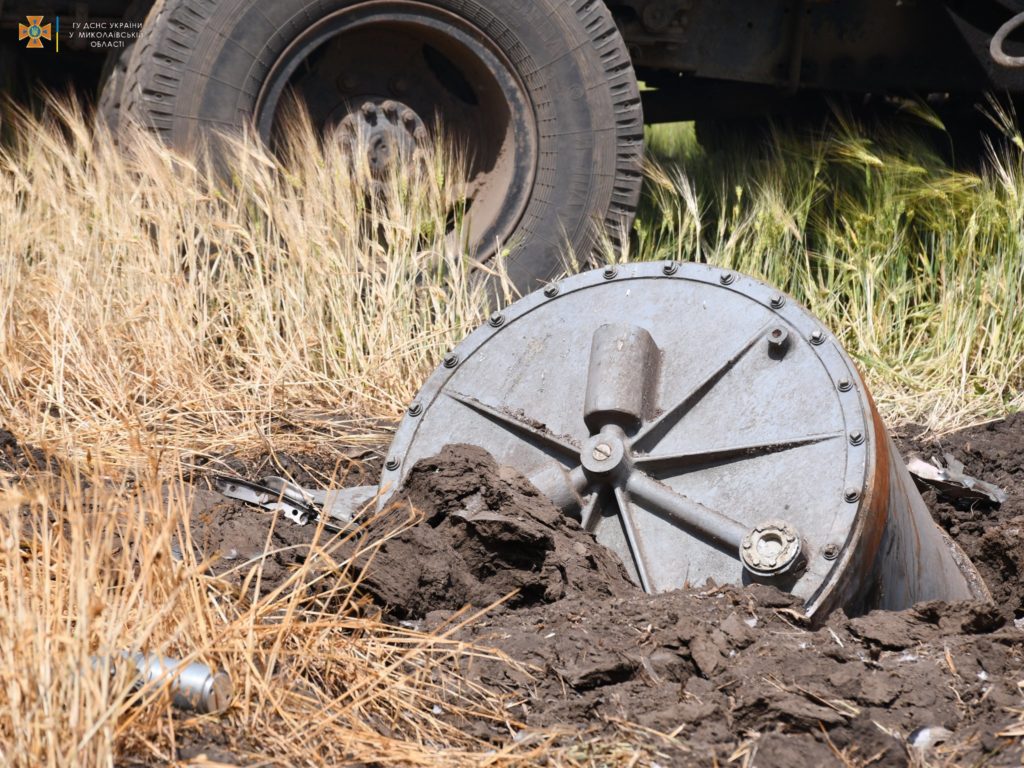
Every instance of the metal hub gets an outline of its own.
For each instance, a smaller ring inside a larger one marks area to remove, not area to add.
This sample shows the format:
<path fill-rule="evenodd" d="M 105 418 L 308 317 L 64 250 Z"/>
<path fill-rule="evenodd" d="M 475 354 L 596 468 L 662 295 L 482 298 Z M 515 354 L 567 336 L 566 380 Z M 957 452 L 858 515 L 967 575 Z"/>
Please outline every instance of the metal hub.
<path fill-rule="evenodd" d="M 339 125 L 339 132 L 351 155 L 364 150 L 372 173 L 376 177 L 384 176 L 394 163 L 408 162 L 412 157 L 417 144 L 427 141 L 428 135 L 425 125 L 417 112 L 402 102 L 389 99 L 366 98 L 357 110 L 345 114 Z"/>
<path fill-rule="evenodd" d="M 537 120 L 533 104 L 514 64 L 478 27 L 440 5 L 409 0 L 366 0 L 327 14 L 304 30 L 272 66 L 257 101 L 256 124 L 262 139 L 272 145 L 283 140 L 292 97 L 303 105 L 316 129 L 326 136 L 341 126 L 350 134 L 368 133 L 370 166 L 381 172 L 414 141 L 430 138 L 448 147 L 464 178 L 458 201 L 451 213 L 452 221 L 461 220 L 461 236 L 473 246 L 475 259 L 485 261 L 496 253 L 499 242 L 508 245 L 527 209 L 539 160 Z"/>
<path fill-rule="evenodd" d="M 449 443 L 470 443 L 487 449 L 499 463 L 519 470 L 550 500 L 616 553 L 645 591 L 661 591 L 712 580 L 718 583 L 770 582 L 804 599 L 809 614 L 838 606 L 903 603 L 925 594 L 961 599 L 971 593 L 958 569 L 938 549 L 932 560 L 951 574 L 947 589 L 930 589 L 917 572 L 928 568 L 904 557 L 927 538 L 939 541 L 917 511 L 908 516 L 890 489 L 903 487 L 894 471 L 886 436 L 855 366 L 836 342 L 805 309 L 757 280 L 698 264 L 631 264 L 568 278 L 555 289 L 536 292 L 498 314 L 459 345 L 424 386 L 397 433 L 381 479 L 382 504 L 418 460 L 434 455 Z M 874 586 L 879 559 L 897 552 L 889 585 Z M 918 532 L 918 544 L 903 544 L 893 520 Z"/>
<path fill-rule="evenodd" d="M 589 476 L 595 479 L 607 477 L 628 470 L 627 451 L 625 437 L 621 430 L 612 427 L 590 438 L 580 453 L 580 464 Z"/>

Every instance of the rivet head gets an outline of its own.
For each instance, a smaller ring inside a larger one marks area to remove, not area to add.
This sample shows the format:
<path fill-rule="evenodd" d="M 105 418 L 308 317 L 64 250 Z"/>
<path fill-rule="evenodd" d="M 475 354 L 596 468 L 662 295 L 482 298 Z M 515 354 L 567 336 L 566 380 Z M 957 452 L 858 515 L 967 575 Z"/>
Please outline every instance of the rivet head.
<path fill-rule="evenodd" d="M 496 328 L 500 327 L 505 323 L 505 319 L 504 315 L 500 312 L 496 311 L 490 315 L 488 322 L 489 326 Z"/>
<path fill-rule="evenodd" d="M 679 268 L 679 264 L 674 261 L 670 261 L 663 266 L 662 270 L 664 275 L 671 276 L 677 274 Z"/>
<path fill-rule="evenodd" d="M 549 298 L 552 298 L 558 295 L 560 291 L 559 285 L 553 283 L 544 288 L 544 295 Z"/>
<path fill-rule="evenodd" d="M 857 502 L 860 497 L 860 491 L 855 488 L 848 488 L 844 493 L 844 497 L 847 502 L 852 503 Z"/>
<path fill-rule="evenodd" d="M 399 459 L 395 457 L 391 457 L 386 460 L 384 465 L 387 470 L 391 471 L 395 471 L 400 467 L 401 463 Z"/>
<path fill-rule="evenodd" d="M 849 439 L 850 444 L 855 446 L 860 445 L 864 442 L 864 433 L 858 430 L 850 432 Z"/>
<path fill-rule="evenodd" d="M 730 272 L 726 272 L 720 276 L 720 281 L 722 285 L 730 285 L 735 282 L 736 276 Z"/>
<path fill-rule="evenodd" d="M 828 560 L 834 560 L 838 557 L 840 550 L 837 544 L 829 544 L 824 547 L 822 551 L 823 557 Z"/>
<path fill-rule="evenodd" d="M 408 412 L 409 416 L 417 417 L 423 413 L 423 406 L 419 403 L 414 403 L 409 407 Z"/>
<path fill-rule="evenodd" d="M 604 269 L 603 274 L 604 279 L 609 280 L 614 279 L 618 273 L 618 269 L 614 266 L 610 265 Z"/>
<path fill-rule="evenodd" d="M 458 355 L 453 352 L 446 355 L 443 361 L 444 367 L 449 369 L 453 368 L 457 366 L 460 360 Z"/>
<path fill-rule="evenodd" d="M 851 380 L 843 378 L 839 381 L 837 385 L 839 392 L 847 392 L 851 390 L 853 386 Z"/>
<path fill-rule="evenodd" d="M 771 297 L 770 302 L 771 307 L 775 309 L 780 309 L 785 305 L 786 301 L 785 297 L 780 294 L 776 294 Z"/>
<path fill-rule="evenodd" d="M 819 329 L 812 332 L 810 336 L 810 342 L 815 345 L 821 345 L 825 340 L 825 336 L 824 332 Z"/>

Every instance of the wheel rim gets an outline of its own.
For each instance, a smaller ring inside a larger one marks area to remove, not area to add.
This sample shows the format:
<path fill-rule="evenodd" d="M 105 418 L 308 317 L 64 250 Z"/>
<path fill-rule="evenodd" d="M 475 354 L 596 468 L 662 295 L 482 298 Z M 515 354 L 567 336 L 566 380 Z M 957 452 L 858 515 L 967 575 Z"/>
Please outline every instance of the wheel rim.
<path fill-rule="evenodd" d="M 493 257 L 499 243 L 506 246 L 522 218 L 530 198 L 538 158 L 536 118 L 525 87 L 512 64 L 481 30 L 452 13 L 416 2 L 373 0 L 329 15 L 307 28 L 281 55 L 271 69 L 257 101 L 256 124 L 262 139 L 271 145 L 279 124 L 284 94 L 290 90 L 304 103 L 320 135 L 339 127 L 362 132 L 368 138 L 370 167 L 381 171 L 407 148 L 411 139 L 424 140 L 441 124 L 446 139 L 466 153 L 465 217 L 462 235 L 478 261 Z"/>

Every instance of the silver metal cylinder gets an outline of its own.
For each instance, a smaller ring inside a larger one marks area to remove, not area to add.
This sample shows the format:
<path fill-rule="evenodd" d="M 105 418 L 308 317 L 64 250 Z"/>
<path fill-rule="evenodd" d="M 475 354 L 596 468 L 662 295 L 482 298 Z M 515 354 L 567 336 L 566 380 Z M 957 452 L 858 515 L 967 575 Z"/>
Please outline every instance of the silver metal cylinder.
<path fill-rule="evenodd" d="M 233 696 L 232 682 L 226 673 L 214 670 L 199 661 L 185 664 L 179 660 L 168 657 L 138 652 L 124 652 L 121 656 L 134 664 L 139 676 L 139 686 L 150 684 L 156 686 L 173 677 L 170 687 L 172 703 L 176 708 L 206 714 L 221 713 L 230 706 Z"/>

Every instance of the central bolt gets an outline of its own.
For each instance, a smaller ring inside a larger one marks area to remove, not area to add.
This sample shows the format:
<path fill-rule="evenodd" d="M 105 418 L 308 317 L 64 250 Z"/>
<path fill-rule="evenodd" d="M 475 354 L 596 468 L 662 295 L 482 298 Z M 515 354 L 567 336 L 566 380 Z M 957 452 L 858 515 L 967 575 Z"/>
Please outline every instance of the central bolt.
<path fill-rule="evenodd" d="M 606 477 L 618 472 L 628 464 L 626 446 L 623 440 L 624 436 L 613 427 L 611 432 L 606 431 L 591 437 L 581 449 L 580 454 L 580 461 L 584 469 L 596 476 Z"/>

